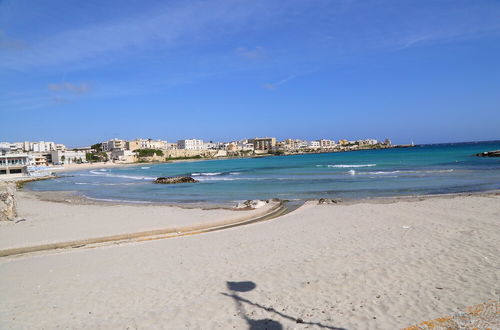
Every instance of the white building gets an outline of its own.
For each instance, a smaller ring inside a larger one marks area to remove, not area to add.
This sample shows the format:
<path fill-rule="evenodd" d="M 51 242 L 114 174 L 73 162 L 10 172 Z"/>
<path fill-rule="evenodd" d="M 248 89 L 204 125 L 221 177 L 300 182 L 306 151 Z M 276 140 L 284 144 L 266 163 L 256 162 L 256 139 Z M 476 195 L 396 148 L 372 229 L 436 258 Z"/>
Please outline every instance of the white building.
<path fill-rule="evenodd" d="M 24 154 L 14 154 L 8 153 L 4 155 L 0 155 L 0 175 L 13 175 L 11 174 L 24 175 L 27 171 L 27 166 L 32 164 L 32 159 L 30 155 Z"/>
<path fill-rule="evenodd" d="M 178 140 L 177 143 L 177 149 L 194 150 L 205 150 L 206 148 L 205 143 L 204 145 L 203 140 L 191 139 L 187 139 L 183 140 Z"/>
<path fill-rule="evenodd" d="M 30 144 L 29 150 L 24 150 L 26 151 L 39 152 L 49 152 L 55 150 L 56 150 L 56 146 L 54 142 L 47 142 L 41 141 L 39 142 L 34 142 Z"/>
<path fill-rule="evenodd" d="M 333 140 L 323 139 L 319 139 L 321 140 L 316 140 L 319 142 L 321 150 L 322 149 L 333 149 L 336 145 L 335 141 Z"/>
<path fill-rule="evenodd" d="M 307 143 L 307 147 L 311 149 L 320 149 L 321 146 L 319 141 L 308 141 Z"/>
<path fill-rule="evenodd" d="M 16 142 L 11 145 L 11 150 L 14 151 L 33 152 L 37 152 L 48 153 L 54 150 L 62 150 L 66 149 L 65 145 L 61 144 L 57 144 L 53 142 L 41 141 L 32 142 L 30 141 L 26 141 L 22 142 Z"/>
<path fill-rule="evenodd" d="M 132 151 L 140 149 L 166 149 L 167 147 L 167 141 L 160 140 L 146 139 L 137 139 L 130 141 L 126 142 L 126 147 L 127 149 Z"/>
<path fill-rule="evenodd" d="M 111 159 L 115 161 L 133 161 L 135 156 L 134 152 L 131 150 L 115 150 L 111 152 Z"/>
<path fill-rule="evenodd" d="M 102 142 L 102 150 L 106 152 L 112 151 L 115 150 L 122 150 L 126 149 L 127 142 L 125 140 L 117 139 L 116 138 L 114 139 Z"/>
<path fill-rule="evenodd" d="M 51 151 L 51 155 L 52 163 L 56 165 L 64 164 L 81 163 L 86 162 L 86 155 L 85 151 L 75 150 L 53 150 L 55 151 Z"/>

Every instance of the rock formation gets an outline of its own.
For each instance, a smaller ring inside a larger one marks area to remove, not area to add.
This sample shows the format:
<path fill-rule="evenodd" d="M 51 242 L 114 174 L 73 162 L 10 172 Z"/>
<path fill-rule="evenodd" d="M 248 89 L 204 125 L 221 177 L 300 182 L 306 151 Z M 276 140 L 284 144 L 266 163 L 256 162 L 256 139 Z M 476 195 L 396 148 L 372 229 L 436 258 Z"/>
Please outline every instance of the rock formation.
<path fill-rule="evenodd" d="M 159 184 L 169 184 L 188 183 L 193 183 L 198 182 L 198 181 L 188 176 L 178 176 L 176 177 L 159 177 L 153 181 L 154 183 Z"/>
<path fill-rule="evenodd" d="M 476 154 L 476 156 L 483 157 L 500 157 L 500 150 L 496 150 L 494 151 L 489 151 Z"/>
<path fill-rule="evenodd" d="M 11 221 L 15 219 L 17 215 L 16 205 L 14 193 L 15 193 L 15 189 L 12 185 L 8 184 L 0 184 L 0 221 Z"/>
<path fill-rule="evenodd" d="M 235 207 L 237 209 L 256 209 L 261 207 L 267 204 L 268 202 L 269 201 L 257 200 L 248 200 L 242 203 L 238 203 Z"/>

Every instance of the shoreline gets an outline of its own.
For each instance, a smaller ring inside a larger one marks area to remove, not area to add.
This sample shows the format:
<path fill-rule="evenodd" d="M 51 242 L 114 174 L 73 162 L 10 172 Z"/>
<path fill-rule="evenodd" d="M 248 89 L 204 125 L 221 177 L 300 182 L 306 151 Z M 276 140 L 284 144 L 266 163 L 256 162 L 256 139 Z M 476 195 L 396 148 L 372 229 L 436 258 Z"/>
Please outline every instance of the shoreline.
<path fill-rule="evenodd" d="M 27 193 L 43 201 L 63 203 L 69 203 L 77 205 L 121 205 L 154 206 L 168 206 L 189 209 L 233 209 L 236 204 L 245 200 L 234 200 L 212 202 L 208 201 L 194 202 L 177 202 L 167 201 L 163 202 L 151 201 L 140 201 L 110 200 L 94 198 L 82 195 L 75 191 L 38 191 L 22 188 L 20 191 Z M 363 203 L 384 204 L 395 203 L 401 201 L 418 201 L 435 198 L 448 198 L 474 196 L 495 196 L 500 195 L 500 189 L 495 190 L 473 191 L 450 193 L 429 194 L 419 195 L 405 195 L 351 198 L 327 198 L 321 197 L 310 199 L 304 199 L 282 200 L 287 202 L 296 203 L 319 202 L 323 198 L 326 204 L 336 204 L 351 205 Z M 264 200 L 281 200 L 278 197 Z M 337 202 L 330 202 L 333 200 Z"/>
<path fill-rule="evenodd" d="M 305 152 L 301 152 L 282 154 L 275 154 L 271 153 L 248 156 L 227 156 L 212 158 L 173 159 L 164 161 L 146 162 L 139 162 L 139 161 L 130 163 L 126 162 L 105 162 L 85 163 L 77 164 L 75 163 L 63 165 L 63 168 L 54 168 L 54 173 L 92 169 L 123 167 L 131 167 L 145 165 L 166 164 L 171 163 L 192 162 L 196 162 L 216 160 L 245 159 L 272 157 L 292 156 L 305 155 L 337 153 L 376 150 L 397 149 L 401 149 L 417 147 L 418 145 L 413 146 L 399 145 L 381 148 L 370 148 L 351 150 L 325 151 Z M 4 181 L 13 181 L 29 179 L 31 177 L 16 177 L 12 178 L 5 178 Z M 49 170 L 52 166 L 48 166 Z"/>

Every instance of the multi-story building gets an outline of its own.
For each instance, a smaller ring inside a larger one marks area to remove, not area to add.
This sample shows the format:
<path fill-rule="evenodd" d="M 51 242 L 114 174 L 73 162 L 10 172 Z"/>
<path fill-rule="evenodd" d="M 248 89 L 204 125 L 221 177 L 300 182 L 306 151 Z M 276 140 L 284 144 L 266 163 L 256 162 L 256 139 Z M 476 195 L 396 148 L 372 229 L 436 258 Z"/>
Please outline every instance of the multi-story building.
<path fill-rule="evenodd" d="M 177 149 L 194 150 L 202 150 L 206 149 L 206 147 L 203 142 L 203 140 L 193 139 L 187 139 L 183 140 L 178 140 L 177 143 Z"/>
<path fill-rule="evenodd" d="M 102 142 L 102 150 L 106 152 L 109 152 L 115 150 L 122 150 L 126 149 L 127 143 L 127 141 L 115 138 L 115 139 L 110 140 Z"/>
<path fill-rule="evenodd" d="M 160 140 L 144 139 L 134 139 L 136 140 L 128 141 L 126 143 L 126 149 L 129 150 L 133 151 L 139 149 L 167 149 L 167 142 L 165 141 Z"/>
<path fill-rule="evenodd" d="M 275 147 L 276 143 L 276 138 L 272 137 L 266 137 L 264 138 L 259 138 L 249 139 L 248 142 L 254 145 L 254 150 L 271 150 Z"/>
<path fill-rule="evenodd" d="M 51 155 L 52 163 L 56 165 L 67 164 L 77 163 L 81 163 L 86 162 L 86 155 L 85 151 L 77 150 L 53 150 L 55 151 L 51 151 Z"/>
<path fill-rule="evenodd" d="M 32 164 L 36 166 L 46 166 L 49 164 L 49 160 L 51 160 L 50 155 L 50 153 L 33 153 L 32 155 L 31 153 L 32 160 Z"/>
<path fill-rule="evenodd" d="M 38 142 L 34 142 L 30 145 L 30 149 L 24 151 L 43 152 L 49 152 L 53 150 L 56 150 L 56 146 L 54 142 L 47 142 L 42 141 Z"/>
<path fill-rule="evenodd" d="M 312 149 L 320 149 L 321 146 L 319 141 L 308 141 L 307 144 L 307 148 Z"/>
<path fill-rule="evenodd" d="M 17 154 L 7 153 L 0 156 L 0 175 L 17 174 L 22 175 L 27 173 L 27 166 L 32 164 L 32 158 L 27 154 Z"/>
<path fill-rule="evenodd" d="M 326 139 L 319 139 L 321 140 L 316 140 L 319 142 L 321 150 L 322 149 L 332 149 L 334 148 L 336 144 L 335 141 Z"/>

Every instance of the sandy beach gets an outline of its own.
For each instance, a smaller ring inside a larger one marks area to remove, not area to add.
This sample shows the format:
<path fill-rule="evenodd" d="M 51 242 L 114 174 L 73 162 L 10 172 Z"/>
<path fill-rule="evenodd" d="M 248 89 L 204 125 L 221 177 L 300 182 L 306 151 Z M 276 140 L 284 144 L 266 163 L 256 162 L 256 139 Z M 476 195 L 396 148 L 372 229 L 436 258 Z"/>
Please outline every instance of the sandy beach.
<path fill-rule="evenodd" d="M 51 251 L 0 258 L 0 325 L 9 329 L 75 328 L 84 329 L 166 328 L 171 329 L 213 329 L 217 328 L 286 329 L 324 328 L 329 329 L 396 329 L 450 314 L 462 308 L 500 297 L 500 270 L 499 244 L 500 197 L 497 193 L 473 196 L 453 196 L 394 201 L 323 205 L 311 202 L 288 214 L 271 220 L 208 233 L 175 238 Z M 2 248 L 110 233 L 134 231 L 168 225 L 190 224 L 231 218 L 238 212 L 227 210 L 194 210 L 157 206 L 81 205 L 41 201 L 26 192 L 19 198 L 20 216 L 28 220 L 0 226 Z"/>

